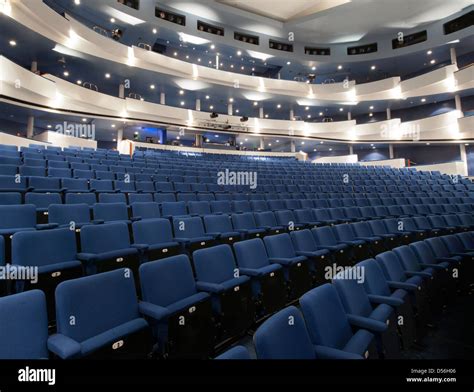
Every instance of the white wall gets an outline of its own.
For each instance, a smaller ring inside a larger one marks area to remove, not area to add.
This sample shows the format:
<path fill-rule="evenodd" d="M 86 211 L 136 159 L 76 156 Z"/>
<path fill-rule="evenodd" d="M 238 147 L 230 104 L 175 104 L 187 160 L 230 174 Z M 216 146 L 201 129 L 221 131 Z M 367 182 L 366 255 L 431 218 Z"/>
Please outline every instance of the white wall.
<path fill-rule="evenodd" d="M 36 144 L 36 141 L 39 141 L 52 144 L 52 145 L 62 147 L 69 147 L 73 146 L 75 147 L 97 148 L 97 141 L 88 139 L 79 138 L 67 135 L 62 134 L 57 132 L 46 131 L 33 137 L 34 141 L 30 141 Z"/>
<path fill-rule="evenodd" d="M 295 153 L 255 151 L 247 151 L 210 149 L 181 146 L 164 145 L 139 142 L 128 140 L 122 140 L 118 146 L 118 151 L 122 154 L 132 155 L 136 147 L 139 147 L 160 150 L 177 151 L 199 153 L 219 154 L 238 155 L 250 156 L 273 157 L 293 157 L 299 160 L 305 160 L 307 154 L 297 152 Z"/>
<path fill-rule="evenodd" d="M 467 169 L 465 163 L 462 161 L 457 161 L 453 162 L 440 164 L 428 165 L 420 165 L 414 166 L 417 170 L 422 171 L 438 171 L 444 174 L 454 175 L 458 175 L 467 176 Z"/>
<path fill-rule="evenodd" d="M 327 157 L 323 157 L 317 158 L 312 161 L 312 163 L 357 163 L 358 161 L 358 157 L 355 153 L 354 155 L 337 156 Z"/>
<path fill-rule="evenodd" d="M 5 133 L 0 132 L 0 144 L 12 145 L 16 145 L 18 147 L 29 147 L 30 144 L 39 144 L 47 146 L 51 144 L 47 143 L 46 143 L 34 140 L 19 137 Z"/>

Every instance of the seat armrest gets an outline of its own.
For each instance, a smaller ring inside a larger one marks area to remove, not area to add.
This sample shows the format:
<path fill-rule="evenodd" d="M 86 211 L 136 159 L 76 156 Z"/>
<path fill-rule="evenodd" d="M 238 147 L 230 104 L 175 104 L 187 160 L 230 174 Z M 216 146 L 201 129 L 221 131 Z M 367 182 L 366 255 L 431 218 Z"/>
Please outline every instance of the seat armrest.
<path fill-rule="evenodd" d="M 357 354 L 352 353 L 337 349 L 330 347 L 318 345 L 314 346 L 317 359 L 342 359 L 355 360 L 364 359 L 363 357 Z"/>
<path fill-rule="evenodd" d="M 388 327 L 385 323 L 375 320 L 368 318 L 350 314 L 347 315 L 350 324 L 355 327 L 365 329 L 374 332 L 380 333 L 386 331 Z"/>
<path fill-rule="evenodd" d="M 412 271 L 408 270 L 410 271 L 405 271 L 406 274 L 412 276 L 418 276 L 426 278 L 432 278 L 432 275 L 426 272 L 418 271 Z"/>
<path fill-rule="evenodd" d="M 394 297 L 382 296 L 378 295 L 368 294 L 368 299 L 369 297 L 370 302 L 377 304 L 385 304 L 396 307 L 401 305 L 405 302 L 402 299 Z"/>
<path fill-rule="evenodd" d="M 57 333 L 52 335 L 48 338 L 47 345 L 49 350 L 56 355 L 62 359 L 70 359 L 75 358 L 79 356 L 81 352 L 81 345 L 76 341 L 62 334 Z"/>
<path fill-rule="evenodd" d="M 78 253 L 77 256 L 78 260 L 86 262 L 92 262 L 96 260 L 96 254 L 88 253 Z"/>
<path fill-rule="evenodd" d="M 135 248 L 142 252 L 144 252 L 148 250 L 149 246 L 150 245 L 144 244 L 131 244 L 131 247 Z"/>
<path fill-rule="evenodd" d="M 196 285 L 196 286 L 199 291 L 203 291 L 212 293 L 217 294 L 222 292 L 226 290 L 224 288 L 222 285 L 213 283 L 198 281 L 197 280 Z"/>
<path fill-rule="evenodd" d="M 167 308 L 157 305 L 148 302 L 140 301 L 138 305 L 139 311 L 142 314 L 155 320 L 159 321 L 168 317 L 171 313 Z"/>
<path fill-rule="evenodd" d="M 287 266 L 291 265 L 292 262 L 291 259 L 281 258 L 269 258 L 269 262 L 273 264 L 279 264 Z"/>
<path fill-rule="evenodd" d="M 436 264 L 422 263 L 422 266 L 424 266 L 435 269 L 436 270 L 445 270 L 446 268 L 440 265 Z"/>
<path fill-rule="evenodd" d="M 414 291 L 418 289 L 422 289 L 420 287 L 416 285 L 411 283 L 399 282 L 391 281 L 387 281 L 387 285 L 388 284 L 390 288 L 400 289 L 404 289 L 410 291 Z"/>
<path fill-rule="evenodd" d="M 101 224 L 105 223 L 105 221 L 101 219 L 95 219 L 91 221 L 91 223 L 96 224 Z"/>

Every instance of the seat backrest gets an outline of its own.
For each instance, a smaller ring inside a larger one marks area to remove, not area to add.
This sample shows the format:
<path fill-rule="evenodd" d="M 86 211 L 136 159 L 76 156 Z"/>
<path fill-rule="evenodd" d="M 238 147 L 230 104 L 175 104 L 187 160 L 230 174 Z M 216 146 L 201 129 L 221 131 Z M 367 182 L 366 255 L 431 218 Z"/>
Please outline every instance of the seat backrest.
<path fill-rule="evenodd" d="M 187 215 L 186 203 L 182 201 L 178 201 L 180 202 L 163 202 L 162 205 L 162 212 L 163 216 L 172 216 L 183 215 Z"/>
<path fill-rule="evenodd" d="M 173 236 L 170 222 L 166 219 L 146 219 L 134 222 L 133 221 L 132 228 L 134 243 L 139 244 L 153 245 L 162 243 L 173 242 Z"/>
<path fill-rule="evenodd" d="M 164 307 L 189 297 L 197 293 L 196 286 L 189 258 L 185 255 L 179 255 L 167 258 L 142 264 L 139 270 L 143 301 Z"/>
<path fill-rule="evenodd" d="M 0 329 L 0 359 L 5 359 L 9 360 L 18 359 L 48 359 L 47 341 L 48 337 L 48 324 L 45 294 L 39 290 L 31 290 L 3 297 L 0 298 L 0 314 L 2 318 Z"/>
<path fill-rule="evenodd" d="M 154 197 L 155 202 L 159 203 L 170 202 L 176 202 L 176 198 L 174 193 L 156 193 L 155 192 Z"/>
<path fill-rule="evenodd" d="M 311 340 L 314 345 L 320 345 L 338 349 L 342 349 L 353 335 L 344 309 L 342 303 L 334 286 L 330 284 L 324 284 L 304 294 L 300 299 L 300 304 L 308 329 Z"/>
<path fill-rule="evenodd" d="M 128 269 L 120 269 L 62 282 L 56 289 L 56 316 L 58 333 L 65 335 L 80 343 L 128 322 L 140 318 L 133 275 L 132 271 Z M 71 324 L 71 314 L 75 322 Z"/>
<path fill-rule="evenodd" d="M 52 204 L 62 204 L 61 194 L 57 193 L 29 193 L 31 192 L 25 194 L 25 204 L 30 204 L 35 205 L 35 207 L 39 209 L 42 208 L 48 208 Z"/>
<path fill-rule="evenodd" d="M 291 240 L 290 234 L 286 233 L 270 236 L 266 236 L 264 239 L 265 246 L 267 250 L 268 254 L 270 258 L 290 258 L 297 257 Z"/>
<path fill-rule="evenodd" d="M 315 359 L 315 351 L 312 344 L 303 318 L 300 311 L 295 306 L 290 306 L 273 315 L 260 326 L 255 333 L 254 338 L 255 347 L 258 359 Z"/>
<path fill-rule="evenodd" d="M 331 227 L 327 226 L 323 226 L 323 227 L 314 228 L 311 230 L 314 238 L 318 245 L 323 245 L 323 246 L 327 245 L 329 246 L 336 245 L 338 241 L 337 240 Z"/>
<path fill-rule="evenodd" d="M 127 202 L 126 195 L 123 193 L 99 193 L 98 198 L 99 203 L 108 203 L 106 204 L 113 203 L 122 203 L 126 204 Z"/>
<path fill-rule="evenodd" d="M 274 213 L 271 211 L 264 211 L 262 212 L 256 213 L 254 214 L 255 220 L 257 227 L 274 227 L 278 226 Z"/>
<path fill-rule="evenodd" d="M 205 201 L 189 201 L 187 205 L 189 213 L 192 214 L 204 215 L 211 214 L 211 210 L 210 207 L 209 202 Z"/>
<path fill-rule="evenodd" d="M 25 204 L 23 205 L 14 205 L 0 206 L 0 229 L 23 228 L 34 228 L 36 225 L 36 207 L 31 204 Z"/>
<path fill-rule="evenodd" d="M 405 273 L 396 254 L 392 251 L 388 251 L 377 255 L 376 260 L 379 264 L 383 270 L 384 274 L 389 281 L 398 281 L 405 282 L 407 277 Z"/>
<path fill-rule="evenodd" d="M 116 221 L 127 220 L 129 219 L 127 205 L 122 202 L 114 202 L 110 203 L 96 203 L 93 207 L 93 213 L 94 219 L 102 220 L 107 221 Z"/>
<path fill-rule="evenodd" d="M 66 205 L 67 204 L 86 204 L 90 206 L 92 206 L 97 202 L 96 195 L 93 193 L 66 193 L 65 198 Z"/>
<path fill-rule="evenodd" d="M 372 311 L 372 307 L 363 285 L 364 277 L 364 270 L 359 268 L 352 267 L 338 273 L 333 279 L 333 284 L 336 288 L 344 308 L 347 313 L 364 317 L 368 317 Z"/>
<path fill-rule="evenodd" d="M 404 269 L 410 271 L 420 271 L 421 269 L 417 256 L 413 249 L 406 245 L 393 249 L 393 251 L 397 256 Z"/>
<path fill-rule="evenodd" d="M 450 252 L 449 251 L 443 242 L 440 237 L 433 237 L 435 238 L 430 238 L 426 240 L 428 244 L 431 248 L 436 256 L 437 257 L 446 257 L 450 256 Z"/>
<path fill-rule="evenodd" d="M 117 250 L 130 248 L 130 239 L 127 224 L 123 222 L 118 222 L 114 223 L 111 223 L 95 225 L 87 225 L 82 228 L 80 233 L 82 252 L 95 254 L 104 253 Z"/>
<path fill-rule="evenodd" d="M 12 264 L 27 266 L 41 266 L 73 261 L 77 259 L 77 251 L 75 233 L 68 228 L 59 229 L 32 231 L 24 231 L 15 233 L 12 238 Z"/>
<path fill-rule="evenodd" d="M 318 247 L 314 238 L 310 230 L 306 229 L 305 230 L 293 231 L 290 234 L 294 248 L 298 251 L 304 251 L 308 252 L 317 251 Z"/>
<path fill-rule="evenodd" d="M 352 226 L 349 224 L 342 224 L 338 225 L 335 225 L 333 228 L 336 235 L 339 240 L 344 241 L 352 241 L 354 238 L 354 233 L 352 230 Z"/>
<path fill-rule="evenodd" d="M 222 233 L 231 232 L 234 230 L 232 226 L 231 218 L 227 215 L 221 214 L 223 215 L 208 215 L 204 216 L 204 222 L 205 228 L 207 233 Z"/>
<path fill-rule="evenodd" d="M 268 260 L 268 256 L 262 239 L 258 238 L 254 238 L 249 240 L 237 242 L 233 245 L 236 256 L 237 264 L 242 268 L 256 269 L 264 267 L 270 264 Z"/>
<path fill-rule="evenodd" d="M 368 259 L 357 264 L 357 266 L 363 268 L 364 272 L 364 287 L 367 293 L 369 294 L 385 296 L 391 296 L 391 291 L 388 285 L 387 280 L 380 266 L 375 259 Z"/>
<path fill-rule="evenodd" d="M 196 238 L 200 237 L 205 236 L 204 226 L 201 217 L 184 217 L 182 218 L 177 218 L 173 219 L 173 227 L 176 238 Z"/>
<path fill-rule="evenodd" d="M 237 229 L 247 230 L 250 229 L 254 229 L 256 228 L 256 224 L 252 213 L 243 213 L 241 214 L 232 214 L 232 218 L 233 226 Z"/>
<path fill-rule="evenodd" d="M 230 245 L 219 245 L 214 247 L 196 250 L 193 254 L 193 261 L 195 269 L 197 282 L 198 281 L 218 284 L 235 278 L 236 263 Z"/>
<path fill-rule="evenodd" d="M 155 219 L 161 217 L 160 211 L 159 204 L 151 201 L 152 202 L 136 202 L 131 204 L 132 216 L 135 217 L 140 217 L 143 219 Z"/>

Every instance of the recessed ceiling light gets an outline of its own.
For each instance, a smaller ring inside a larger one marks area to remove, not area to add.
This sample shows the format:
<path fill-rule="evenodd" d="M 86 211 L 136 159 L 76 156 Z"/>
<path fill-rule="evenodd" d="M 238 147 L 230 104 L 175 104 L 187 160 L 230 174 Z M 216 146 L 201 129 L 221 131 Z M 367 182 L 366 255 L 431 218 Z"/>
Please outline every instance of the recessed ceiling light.
<path fill-rule="evenodd" d="M 155 89 L 155 85 L 153 83 L 151 86 L 150 84 L 150 89 L 153 89 L 151 90 Z"/>
<path fill-rule="evenodd" d="M 371 65 L 371 70 L 375 70 L 376 68 L 376 67 L 374 64 L 372 67 Z"/>
<path fill-rule="evenodd" d="M 109 79 L 111 77 L 110 73 L 106 73 L 105 76 L 105 78 Z"/>
<path fill-rule="evenodd" d="M 157 34 L 157 29 L 155 28 L 152 29 L 153 34 Z"/>
<path fill-rule="evenodd" d="M 343 66 L 342 65 L 338 65 L 337 69 L 340 70 L 342 70 Z"/>
<path fill-rule="evenodd" d="M 64 71 L 63 74 L 63 75 L 67 77 L 68 75 L 69 77 L 69 72 L 68 71 Z"/>
<path fill-rule="evenodd" d="M 433 53 L 432 50 L 429 50 L 427 53 L 427 55 L 431 55 Z"/>
<path fill-rule="evenodd" d="M 111 17 L 113 18 L 110 18 L 110 22 L 113 23 L 115 23 L 116 19 L 115 21 L 115 18 Z"/>
<path fill-rule="evenodd" d="M 83 84 L 82 83 L 82 80 L 77 80 L 76 84 L 77 83 L 79 85 Z"/>
<path fill-rule="evenodd" d="M 9 42 L 10 46 L 16 46 L 17 44 L 15 40 L 10 40 Z"/>

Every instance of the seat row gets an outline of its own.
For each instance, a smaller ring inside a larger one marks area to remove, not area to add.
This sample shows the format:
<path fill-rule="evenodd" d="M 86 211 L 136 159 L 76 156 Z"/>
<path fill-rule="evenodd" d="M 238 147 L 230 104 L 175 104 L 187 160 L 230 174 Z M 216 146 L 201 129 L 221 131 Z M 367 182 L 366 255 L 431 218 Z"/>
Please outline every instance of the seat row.
<path fill-rule="evenodd" d="M 142 299 L 137 302 L 135 280 L 131 271 L 123 268 L 90 276 L 64 281 L 55 289 L 57 329 L 49 338 L 45 295 L 38 289 L 0 298 L 0 314 L 6 314 L 0 338 L 0 357 L 10 359 L 48 358 L 51 352 L 58 358 L 147 358 L 152 353 L 167 357 L 205 358 L 212 354 L 216 340 L 248 329 L 254 321 L 256 298 L 273 305 L 273 312 L 285 305 L 284 291 L 279 291 L 292 268 L 307 262 L 299 256 L 299 261 L 275 252 L 285 234 L 259 239 L 251 239 L 234 244 L 235 257 L 229 244 L 195 251 L 192 264 L 186 256 L 180 255 L 142 264 L 139 271 Z M 456 287 L 458 278 L 473 283 L 474 237 L 472 231 L 460 234 L 433 238 L 396 248 L 341 271 L 337 270 L 314 289 L 307 288 L 300 298 L 301 312 L 296 307 L 288 307 L 272 316 L 259 327 L 254 337 L 257 357 L 263 359 L 353 359 L 398 357 L 401 348 L 405 349 L 418 339 L 418 330 L 429 320 L 436 293 L 443 298 Z M 219 358 L 248 357 L 240 346 Z M 217 336 L 216 328 L 225 334 Z M 397 323 L 401 316 L 405 323 Z"/>

